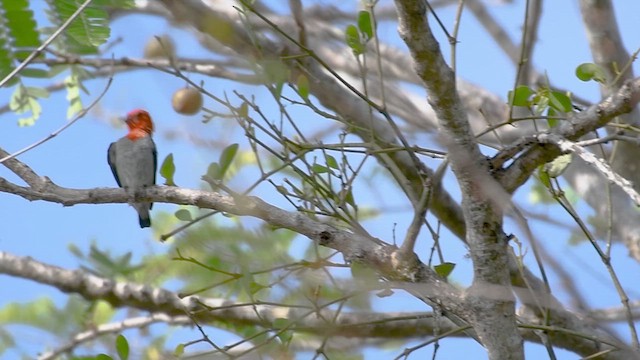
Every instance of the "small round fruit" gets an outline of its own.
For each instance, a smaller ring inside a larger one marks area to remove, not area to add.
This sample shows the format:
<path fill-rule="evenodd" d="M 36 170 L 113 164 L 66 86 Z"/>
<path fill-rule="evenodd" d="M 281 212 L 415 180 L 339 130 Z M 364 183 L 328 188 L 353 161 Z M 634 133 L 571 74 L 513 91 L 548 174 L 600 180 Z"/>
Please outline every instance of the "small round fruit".
<path fill-rule="evenodd" d="M 191 115 L 196 114 L 201 108 L 203 104 L 203 98 L 201 93 L 196 89 L 187 87 L 177 90 L 173 95 L 172 100 L 172 104 L 173 108 L 176 112 L 180 114 Z"/>
<path fill-rule="evenodd" d="M 172 39 L 167 35 L 163 35 L 161 36 L 155 36 L 150 39 L 145 46 L 143 54 L 144 58 L 151 59 L 159 59 L 172 58 L 175 54 L 175 45 Z"/>

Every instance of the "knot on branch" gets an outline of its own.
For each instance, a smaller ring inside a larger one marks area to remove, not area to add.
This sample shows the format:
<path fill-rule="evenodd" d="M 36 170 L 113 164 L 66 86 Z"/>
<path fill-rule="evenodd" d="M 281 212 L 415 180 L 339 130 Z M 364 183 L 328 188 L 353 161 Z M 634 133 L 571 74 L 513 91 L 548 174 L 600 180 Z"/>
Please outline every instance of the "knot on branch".
<path fill-rule="evenodd" d="M 417 274 L 420 273 L 420 270 L 423 265 L 416 254 L 413 252 L 404 251 L 399 248 L 395 248 L 390 254 L 389 259 L 390 273 L 394 274 L 400 280 L 412 282 L 418 282 L 419 278 Z"/>
<path fill-rule="evenodd" d="M 323 231 L 319 233 L 318 237 L 318 241 L 319 245 L 327 247 L 331 247 L 332 242 L 333 244 L 334 239 L 333 235 L 328 231 Z"/>

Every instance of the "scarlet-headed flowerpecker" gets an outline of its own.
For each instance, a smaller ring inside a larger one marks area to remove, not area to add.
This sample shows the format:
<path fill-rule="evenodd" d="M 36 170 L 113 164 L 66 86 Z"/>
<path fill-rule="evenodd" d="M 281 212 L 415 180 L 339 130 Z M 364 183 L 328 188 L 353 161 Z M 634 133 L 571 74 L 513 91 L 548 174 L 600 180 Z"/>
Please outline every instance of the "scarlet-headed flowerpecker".
<path fill-rule="evenodd" d="M 155 145 L 152 139 L 153 123 L 148 112 L 137 108 L 127 114 L 126 121 L 129 131 L 127 135 L 110 145 L 108 151 L 108 161 L 117 184 L 133 196 L 136 190 L 155 184 L 157 165 L 157 154 Z M 151 227 L 150 213 L 153 203 L 148 202 L 131 204 L 138 213 L 140 228 Z"/>

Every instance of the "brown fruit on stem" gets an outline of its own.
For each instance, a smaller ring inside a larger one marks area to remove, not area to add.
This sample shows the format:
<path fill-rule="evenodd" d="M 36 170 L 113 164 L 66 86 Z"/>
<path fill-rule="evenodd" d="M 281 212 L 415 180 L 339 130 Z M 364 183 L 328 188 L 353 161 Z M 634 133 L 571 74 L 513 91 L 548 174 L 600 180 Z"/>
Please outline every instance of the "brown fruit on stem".
<path fill-rule="evenodd" d="M 203 102 L 203 98 L 201 93 L 197 90 L 193 88 L 183 88 L 176 91 L 173 95 L 172 100 L 172 104 L 173 108 L 176 112 L 180 114 L 191 115 L 196 114 L 201 109 Z"/>
<path fill-rule="evenodd" d="M 172 39 L 167 35 L 163 35 L 161 36 L 155 36 L 150 39 L 145 46 L 143 54 L 144 58 L 151 59 L 163 59 L 170 58 L 175 56 L 175 45 Z"/>

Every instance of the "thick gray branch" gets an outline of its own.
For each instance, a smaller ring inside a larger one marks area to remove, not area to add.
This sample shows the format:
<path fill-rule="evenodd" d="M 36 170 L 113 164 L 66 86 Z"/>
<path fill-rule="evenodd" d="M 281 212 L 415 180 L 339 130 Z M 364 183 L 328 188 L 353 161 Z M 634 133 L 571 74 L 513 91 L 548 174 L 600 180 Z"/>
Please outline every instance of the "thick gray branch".
<path fill-rule="evenodd" d="M 325 336 L 329 332 L 336 336 L 370 338 L 409 338 L 432 335 L 436 328 L 443 332 L 452 330 L 457 327 L 445 318 L 426 313 L 355 313 L 341 312 L 337 314 L 331 310 L 320 310 L 319 315 L 316 308 L 294 307 L 255 303 L 240 303 L 227 299 L 202 297 L 196 295 L 180 298 L 175 292 L 160 288 L 99 277 L 82 270 L 69 270 L 37 261 L 28 257 L 21 257 L 0 251 L 0 273 L 31 280 L 52 286 L 64 292 L 79 294 L 88 300 L 104 300 L 116 307 L 130 307 L 156 314 L 165 314 L 176 318 L 167 318 L 157 315 L 146 320 L 147 322 L 162 321 L 192 324 L 187 316 L 200 323 L 232 322 L 239 325 L 247 324 L 273 328 L 275 319 L 282 318 L 297 321 L 291 329 Z M 130 319 L 120 324 L 121 327 L 144 326 Z M 94 336 L 91 330 L 86 336 Z"/>
<path fill-rule="evenodd" d="M 437 115 L 444 139 L 449 151 L 449 157 L 463 196 L 462 202 L 466 225 L 466 236 L 474 266 L 474 281 L 468 292 L 468 303 L 473 310 L 474 318 L 472 323 L 491 359 L 524 359 L 523 340 L 517 330 L 514 299 L 509 289 L 510 284 L 506 235 L 502 232 L 502 215 L 499 206 L 493 201 L 502 198 L 504 191 L 495 187 L 495 182 L 489 174 L 488 165 L 480 151 L 468 121 L 467 114 L 458 95 L 456 88 L 455 75 L 444 60 L 438 43 L 432 33 L 427 21 L 426 7 L 423 1 L 396 0 L 399 22 L 399 32 L 409 49 L 414 60 L 416 72 L 425 84 L 429 94 L 429 102 Z"/>

